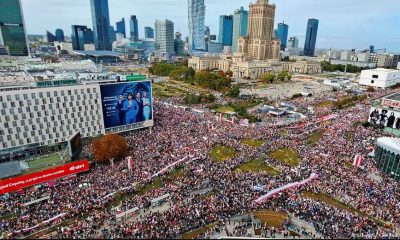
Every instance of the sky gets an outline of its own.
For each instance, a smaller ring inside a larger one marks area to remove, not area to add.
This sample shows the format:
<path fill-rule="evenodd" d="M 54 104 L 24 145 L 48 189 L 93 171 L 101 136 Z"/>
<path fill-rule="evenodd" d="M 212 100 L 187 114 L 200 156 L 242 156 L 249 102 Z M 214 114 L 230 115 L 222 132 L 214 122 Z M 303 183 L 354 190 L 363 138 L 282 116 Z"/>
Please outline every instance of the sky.
<path fill-rule="evenodd" d="M 301 48 L 304 44 L 307 21 L 310 18 L 316 18 L 320 20 L 317 42 L 317 48 L 350 49 L 367 49 L 370 45 L 374 45 L 376 49 L 386 48 L 389 52 L 400 52 L 400 0 L 394 0 L 268 0 L 276 6 L 275 26 L 282 21 L 289 25 L 289 36 L 298 36 Z M 71 35 L 71 25 L 86 25 L 92 29 L 90 0 L 21 0 L 28 34 L 45 34 L 47 30 L 53 32 L 58 28 L 63 29 L 66 35 Z M 144 38 L 144 26 L 154 27 L 154 19 L 168 19 L 173 21 L 175 25 L 175 31 L 179 31 L 186 37 L 188 33 L 187 6 L 187 0 L 109 0 L 109 4 L 111 25 L 115 26 L 115 22 L 125 17 L 127 30 L 129 33 L 129 15 L 136 15 L 139 22 L 139 36 Z M 243 6 L 248 10 L 248 4 L 257 0 L 205 0 L 206 8 L 206 26 L 210 26 L 211 34 L 218 35 L 219 23 L 219 15 L 232 15 L 234 10 Z"/>

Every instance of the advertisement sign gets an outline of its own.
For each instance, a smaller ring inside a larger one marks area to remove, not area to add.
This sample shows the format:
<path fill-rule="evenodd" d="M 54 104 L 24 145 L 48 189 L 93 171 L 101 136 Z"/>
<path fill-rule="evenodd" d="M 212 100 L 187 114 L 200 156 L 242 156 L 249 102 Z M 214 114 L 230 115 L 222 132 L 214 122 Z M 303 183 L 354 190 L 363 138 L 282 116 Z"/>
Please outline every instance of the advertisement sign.
<path fill-rule="evenodd" d="M 387 99 L 383 99 L 382 101 L 382 105 L 390 107 L 399 108 L 400 106 L 400 101 L 398 101 Z"/>
<path fill-rule="evenodd" d="M 138 81 L 134 82 L 128 82 L 112 84 L 106 84 L 100 86 L 103 111 L 104 127 L 105 125 L 106 132 L 117 132 L 153 126 L 153 115 L 152 90 L 151 81 Z"/>
<path fill-rule="evenodd" d="M 147 77 L 144 75 L 128 75 L 130 76 L 126 76 L 126 80 L 128 81 L 132 81 L 145 80 Z"/>
<path fill-rule="evenodd" d="M 52 168 L 38 172 L 4 180 L 0 180 L 0 193 L 1 195 L 6 193 L 13 192 L 20 190 L 24 188 L 28 187 L 47 182 L 53 180 L 65 177 L 70 175 L 79 173 L 84 172 L 89 170 L 89 164 L 88 160 L 83 160 L 75 162 L 64 165 Z"/>
<path fill-rule="evenodd" d="M 68 141 L 69 153 L 72 161 L 79 159 L 79 157 L 83 149 L 81 134 L 78 130 Z"/>
<path fill-rule="evenodd" d="M 372 107 L 370 111 L 369 120 L 370 124 L 389 128 L 400 129 L 400 112 L 395 111 L 388 109 L 378 108 Z"/>

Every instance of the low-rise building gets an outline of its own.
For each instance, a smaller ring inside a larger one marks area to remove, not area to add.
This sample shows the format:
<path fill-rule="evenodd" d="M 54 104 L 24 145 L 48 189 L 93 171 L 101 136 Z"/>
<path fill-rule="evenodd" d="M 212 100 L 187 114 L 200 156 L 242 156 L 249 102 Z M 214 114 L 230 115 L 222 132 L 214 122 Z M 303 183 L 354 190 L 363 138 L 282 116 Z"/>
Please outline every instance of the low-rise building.
<path fill-rule="evenodd" d="M 384 89 L 395 85 L 399 83 L 400 83 L 400 71 L 398 70 L 387 69 L 381 68 L 376 68 L 378 69 L 364 70 L 362 71 L 360 77 L 359 84 L 361 85 Z"/>
<path fill-rule="evenodd" d="M 299 61 L 295 62 L 284 62 L 282 66 L 282 70 L 285 70 L 292 73 L 309 74 L 317 74 L 322 72 L 321 64 L 317 62 L 309 61 Z"/>

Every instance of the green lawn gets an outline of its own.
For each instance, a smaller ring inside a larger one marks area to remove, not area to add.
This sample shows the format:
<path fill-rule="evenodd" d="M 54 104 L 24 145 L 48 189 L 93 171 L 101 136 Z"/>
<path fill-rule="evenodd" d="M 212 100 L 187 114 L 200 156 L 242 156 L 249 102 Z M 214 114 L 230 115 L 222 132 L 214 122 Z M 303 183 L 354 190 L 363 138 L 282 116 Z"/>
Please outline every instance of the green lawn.
<path fill-rule="evenodd" d="M 288 148 L 282 148 L 268 154 L 269 157 L 283 162 L 288 165 L 292 167 L 298 166 L 300 162 L 300 158 L 296 150 Z"/>
<path fill-rule="evenodd" d="M 155 96 L 162 97 L 174 97 L 183 96 L 188 92 L 181 90 L 183 89 L 175 88 L 170 86 L 166 86 L 165 84 L 160 83 L 156 83 L 154 84 L 153 85 L 153 93 Z"/>
<path fill-rule="evenodd" d="M 232 147 L 226 147 L 222 145 L 218 145 L 214 147 L 209 151 L 209 156 L 216 162 L 220 162 L 224 161 L 228 159 L 232 159 L 235 155 L 235 149 Z"/>
<path fill-rule="evenodd" d="M 228 106 L 221 106 L 216 109 L 215 110 L 216 112 L 223 113 L 235 112 L 235 111 L 232 107 Z"/>
<path fill-rule="evenodd" d="M 274 176 L 281 174 L 279 173 L 281 172 L 274 168 L 269 166 L 264 160 L 260 159 L 256 159 L 240 165 L 237 169 L 237 170 L 245 172 L 254 172 L 256 173 L 261 172 L 265 172 L 270 174 Z"/>
<path fill-rule="evenodd" d="M 322 133 L 320 132 L 316 132 L 308 136 L 308 143 L 311 145 L 316 145 L 318 143 L 322 136 Z"/>
<path fill-rule="evenodd" d="M 167 178 L 173 181 L 185 175 L 185 171 L 183 167 L 181 167 L 173 169 L 169 174 L 168 172 Z"/>
<path fill-rule="evenodd" d="M 194 239 L 198 237 L 200 235 L 206 232 L 210 229 L 214 227 L 215 225 L 215 223 L 213 223 L 201 228 L 188 232 L 182 235 L 179 239 Z"/>
<path fill-rule="evenodd" d="M 267 142 L 264 140 L 247 139 L 245 139 L 240 142 L 243 144 L 245 144 L 252 147 L 257 148 L 261 146 Z"/>
<path fill-rule="evenodd" d="M 162 187 L 163 185 L 163 184 L 160 177 L 156 177 L 152 182 L 146 185 L 141 188 L 140 189 L 138 194 L 140 195 L 144 195 L 149 192 L 155 189 L 158 189 Z"/>
<path fill-rule="evenodd" d="M 50 154 L 47 156 L 42 156 L 37 159 L 28 162 L 31 169 L 31 171 L 36 171 L 55 166 L 61 165 L 63 162 L 63 160 L 61 160 L 59 154 L 57 153 L 52 153 L 54 154 Z"/>

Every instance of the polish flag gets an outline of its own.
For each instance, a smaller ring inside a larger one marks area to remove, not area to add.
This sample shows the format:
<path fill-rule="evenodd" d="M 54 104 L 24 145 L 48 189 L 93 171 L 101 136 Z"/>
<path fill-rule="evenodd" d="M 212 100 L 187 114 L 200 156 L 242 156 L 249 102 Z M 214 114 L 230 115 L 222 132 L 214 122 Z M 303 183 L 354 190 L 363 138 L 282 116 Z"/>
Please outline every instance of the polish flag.
<path fill-rule="evenodd" d="M 359 168 L 361 165 L 363 158 L 359 155 L 357 154 L 354 159 L 353 166 L 356 166 L 354 167 Z"/>
<path fill-rule="evenodd" d="M 127 160 L 128 168 L 131 172 L 133 169 L 134 162 L 132 157 L 130 155 L 128 158 L 127 156 Z"/>

